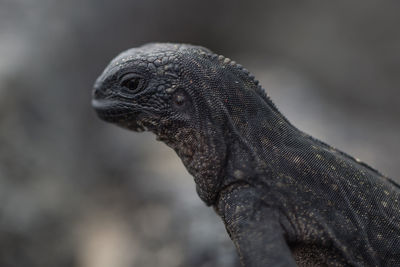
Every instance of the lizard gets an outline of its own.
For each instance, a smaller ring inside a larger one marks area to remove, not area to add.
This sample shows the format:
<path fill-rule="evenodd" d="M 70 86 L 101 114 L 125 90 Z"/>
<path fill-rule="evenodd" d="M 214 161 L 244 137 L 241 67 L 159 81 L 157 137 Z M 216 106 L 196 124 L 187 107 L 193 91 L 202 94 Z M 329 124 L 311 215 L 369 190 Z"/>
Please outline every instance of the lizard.
<path fill-rule="evenodd" d="M 157 139 L 175 150 L 188 171 L 194 178 L 198 195 L 207 206 L 212 206 L 224 223 L 226 229 L 237 250 L 241 264 L 247 266 L 400 266 L 400 185 L 363 162 L 309 135 L 295 127 L 279 110 L 254 76 L 243 66 L 230 59 L 201 46 L 169 43 L 151 43 L 124 51 L 111 61 L 94 83 L 92 105 L 101 119 L 136 132 L 149 131 L 155 134 Z"/>

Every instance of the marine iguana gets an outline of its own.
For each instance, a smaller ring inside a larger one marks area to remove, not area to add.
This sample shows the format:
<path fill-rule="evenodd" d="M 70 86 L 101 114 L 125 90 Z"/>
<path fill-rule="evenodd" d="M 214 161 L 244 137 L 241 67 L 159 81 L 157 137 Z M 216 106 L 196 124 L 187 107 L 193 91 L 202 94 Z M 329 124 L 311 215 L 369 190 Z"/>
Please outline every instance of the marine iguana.
<path fill-rule="evenodd" d="M 391 266 L 400 265 L 400 186 L 371 167 L 297 129 L 281 114 L 254 77 L 247 69 L 226 57 L 218 55 L 203 47 L 184 44 L 154 43 L 125 51 L 112 60 L 95 83 L 92 104 L 101 119 L 135 131 L 152 131 L 158 139 L 174 149 L 194 179 L 199 197 L 221 217 L 229 235 L 236 247 L 243 266 L 309 266 Z"/>

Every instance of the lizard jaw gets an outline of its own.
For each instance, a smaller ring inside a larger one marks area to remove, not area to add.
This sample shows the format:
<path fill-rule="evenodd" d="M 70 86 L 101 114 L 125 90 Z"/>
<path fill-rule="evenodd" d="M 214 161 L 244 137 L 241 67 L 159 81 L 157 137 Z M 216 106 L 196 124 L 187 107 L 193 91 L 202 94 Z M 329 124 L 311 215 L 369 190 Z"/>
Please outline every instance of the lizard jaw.
<path fill-rule="evenodd" d="M 147 130 L 142 121 L 143 116 L 138 107 L 134 105 L 124 104 L 119 101 L 102 99 L 92 99 L 92 105 L 96 112 L 99 117 L 103 120 L 109 122 L 114 123 L 122 127 L 127 128 L 131 130 L 139 132 Z"/>

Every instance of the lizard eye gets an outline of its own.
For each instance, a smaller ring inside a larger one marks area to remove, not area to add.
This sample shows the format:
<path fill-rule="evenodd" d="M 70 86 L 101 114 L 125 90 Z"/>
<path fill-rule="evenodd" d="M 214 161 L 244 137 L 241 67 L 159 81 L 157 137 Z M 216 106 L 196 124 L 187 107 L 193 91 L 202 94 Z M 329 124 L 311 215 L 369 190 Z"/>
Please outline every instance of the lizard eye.
<path fill-rule="evenodd" d="M 130 92 L 135 93 L 136 93 L 143 89 L 145 84 L 145 79 L 134 74 L 128 74 L 123 77 L 121 82 L 121 86 L 127 88 Z"/>

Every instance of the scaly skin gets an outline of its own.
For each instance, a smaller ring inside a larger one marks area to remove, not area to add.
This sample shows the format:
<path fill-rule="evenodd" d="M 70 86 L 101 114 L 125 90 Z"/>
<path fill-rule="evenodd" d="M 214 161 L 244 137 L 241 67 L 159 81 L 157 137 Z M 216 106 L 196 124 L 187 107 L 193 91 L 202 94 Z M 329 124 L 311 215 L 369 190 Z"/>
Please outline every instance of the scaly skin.
<path fill-rule="evenodd" d="M 198 194 L 206 204 L 213 207 L 222 219 L 244 266 L 350 266 L 391 266 L 400 265 L 400 186 L 367 165 L 298 130 L 280 113 L 252 75 L 240 65 L 199 46 L 160 43 L 147 45 L 125 51 L 114 59 L 95 83 L 92 103 L 100 118 L 135 131 L 148 130 L 156 134 L 157 138 L 174 149 L 188 170 L 194 177 Z"/>

